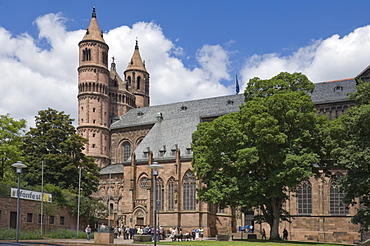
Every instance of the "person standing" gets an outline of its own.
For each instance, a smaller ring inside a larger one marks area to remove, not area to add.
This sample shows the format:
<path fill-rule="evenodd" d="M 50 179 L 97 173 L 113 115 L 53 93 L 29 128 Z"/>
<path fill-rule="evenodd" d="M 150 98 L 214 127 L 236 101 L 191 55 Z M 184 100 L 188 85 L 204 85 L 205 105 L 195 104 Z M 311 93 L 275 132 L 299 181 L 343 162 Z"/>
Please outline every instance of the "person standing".
<path fill-rule="evenodd" d="M 89 225 L 87 225 L 86 229 L 85 227 L 86 239 L 89 240 L 90 240 L 91 229 Z"/>
<path fill-rule="evenodd" d="M 288 230 L 287 232 L 286 227 L 283 231 L 283 240 L 288 240 Z"/>
<path fill-rule="evenodd" d="M 268 239 L 266 237 L 266 232 L 264 228 L 262 230 L 262 239 L 266 239 L 264 240 Z"/>

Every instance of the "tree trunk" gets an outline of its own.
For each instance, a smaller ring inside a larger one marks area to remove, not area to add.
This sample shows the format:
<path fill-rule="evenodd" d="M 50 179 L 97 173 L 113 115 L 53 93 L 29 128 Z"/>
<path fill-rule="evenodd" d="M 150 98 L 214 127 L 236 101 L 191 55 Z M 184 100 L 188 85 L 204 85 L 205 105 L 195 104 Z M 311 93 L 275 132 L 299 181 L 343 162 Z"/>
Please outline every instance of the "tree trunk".
<path fill-rule="evenodd" d="M 279 228 L 280 216 L 281 202 L 279 201 L 275 201 L 272 206 L 273 208 L 273 220 L 271 225 L 269 226 L 271 227 L 270 234 L 270 240 L 281 240 L 281 238 L 279 234 Z"/>

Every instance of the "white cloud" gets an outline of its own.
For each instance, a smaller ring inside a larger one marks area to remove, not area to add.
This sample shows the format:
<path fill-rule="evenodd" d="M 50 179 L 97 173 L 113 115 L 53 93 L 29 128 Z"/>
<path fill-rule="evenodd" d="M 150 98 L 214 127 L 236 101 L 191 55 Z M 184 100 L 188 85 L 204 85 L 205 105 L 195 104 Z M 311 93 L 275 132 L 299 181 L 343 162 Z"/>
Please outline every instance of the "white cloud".
<path fill-rule="evenodd" d="M 14 36 L 4 28 L 0 28 L 0 65 L 2 69 L 0 80 L 0 114 L 10 113 L 16 119 L 25 118 L 32 125 L 37 112 L 50 107 L 70 114 L 72 118 L 77 118 L 77 85 L 78 43 L 83 37 L 85 30 L 67 31 L 65 25 L 66 19 L 60 14 L 47 14 L 36 19 L 34 23 L 38 28 L 39 34 L 36 39 L 26 33 Z M 118 71 L 121 77 L 134 51 L 135 40 L 138 39 L 142 57 L 146 62 L 146 66 L 151 76 L 150 87 L 151 105 L 233 94 L 234 88 L 234 83 L 227 87 L 221 82 L 233 80 L 228 72 L 236 69 L 230 69 L 229 52 L 223 47 L 219 45 L 202 45 L 196 55 L 198 65 L 191 68 L 186 67 L 181 59 L 185 58 L 194 54 L 184 54 L 183 49 L 164 36 L 162 29 L 159 25 L 152 23 L 138 22 L 131 27 L 121 26 L 108 31 L 104 34 L 104 38 L 110 48 L 110 57 L 115 56 Z M 282 71 L 294 72 L 299 71 L 304 73 L 314 82 L 352 77 L 356 76 L 369 62 L 367 52 L 370 48 L 370 25 L 355 30 L 346 36 L 342 37 L 335 35 L 327 39 L 314 41 L 309 46 L 300 48 L 289 56 L 282 57 L 277 54 L 255 55 L 247 59 L 241 73 L 244 85 L 248 79 L 256 76 L 262 78 L 269 78 Z"/>
<path fill-rule="evenodd" d="M 283 71 L 291 72 L 301 72 L 306 75 L 312 82 L 320 82 L 341 79 L 352 78 L 359 74 L 364 69 L 368 66 L 370 60 L 367 53 L 370 49 L 370 26 L 366 26 L 357 29 L 345 36 L 334 35 L 324 40 L 319 40 L 313 41 L 311 45 L 299 49 L 289 56 L 281 56 L 277 54 L 254 55 L 247 59 L 241 73 L 243 78 L 243 88 L 249 79 L 255 77 L 259 77 L 263 79 L 269 78 Z"/>
<path fill-rule="evenodd" d="M 78 43 L 83 37 L 85 30 L 71 31 L 66 31 L 65 23 L 66 19 L 60 14 L 47 14 L 36 19 L 34 23 L 40 31 L 37 40 L 26 33 L 16 36 L 0 27 L 0 65 L 3 71 L 0 81 L 0 114 L 10 113 L 16 119 L 24 118 L 28 121 L 29 125 L 33 125 L 34 118 L 39 110 L 43 110 L 49 107 L 70 114 L 72 118 L 77 119 L 77 77 L 78 55 Z M 111 30 L 104 34 L 105 40 L 110 47 L 110 56 L 116 56 L 117 69 L 122 76 L 133 53 L 135 40 L 138 39 L 142 58 L 146 60 L 146 66 L 151 76 L 151 100 L 152 104 L 166 103 L 228 94 L 228 90 L 220 84 L 219 80 L 227 78 L 226 66 L 227 56 L 224 50 L 218 46 L 206 46 L 201 49 L 197 57 L 203 66 L 191 70 L 185 67 L 181 60 L 175 57 L 183 54 L 182 48 L 176 46 L 164 36 L 161 27 L 153 23 L 138 22 L 131 27 L 123 26 Z"/>

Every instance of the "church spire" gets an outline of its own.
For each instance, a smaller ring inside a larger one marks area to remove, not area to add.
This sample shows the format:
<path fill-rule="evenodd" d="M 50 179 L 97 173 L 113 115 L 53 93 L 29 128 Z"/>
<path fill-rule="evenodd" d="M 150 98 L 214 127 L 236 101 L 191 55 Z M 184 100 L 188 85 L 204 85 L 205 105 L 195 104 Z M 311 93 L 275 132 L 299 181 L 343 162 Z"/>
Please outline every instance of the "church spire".
<path fill-rule="evenodd" d="M 138 42 L 136 39 L 135 49 L 131 59 L 127 67 L 126 71 L 131 70 L 138 70 L 145 71 L 146 73 L 145 62 L 141 59 L 141 55 L 140 55 Z"/>
<path fill-rule="evenodd" d="M 89 40 L 99 41 L 105 43 L 105 41 L 103 37 L 103 34 L 100 29 L 97 22 L 95 6 L 93 6 L 92 15 L 92 17 L 88 28 L 87 29 L 86 33 L 82 40 L 82 41 Z"/>

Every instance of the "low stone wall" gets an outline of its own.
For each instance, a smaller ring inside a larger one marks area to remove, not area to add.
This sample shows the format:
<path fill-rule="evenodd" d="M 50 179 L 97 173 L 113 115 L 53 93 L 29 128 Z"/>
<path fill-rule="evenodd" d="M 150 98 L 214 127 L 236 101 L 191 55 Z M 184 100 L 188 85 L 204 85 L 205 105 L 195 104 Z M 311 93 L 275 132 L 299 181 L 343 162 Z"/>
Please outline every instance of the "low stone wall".
<path fill-rule="evenodd" d="M 230 237 L 231 239 L 230 235 L 225 235 L 221 234 L 216 236 L 216 241 L 230 241 Z"/>
<path fill-rule="evenodd" d="M 106 233 L 99 232 L 95 232 L 94 235 L 94 243 L 99 244 L 113 244 L 114 242 L 114 237 L 113 233 L 106 232 Z"/>
<path fill-rule="evenodd" d="M 151 236 L 149 235 L 134 235 L 133 238 L 133 242 L 151 242 Z"/>

